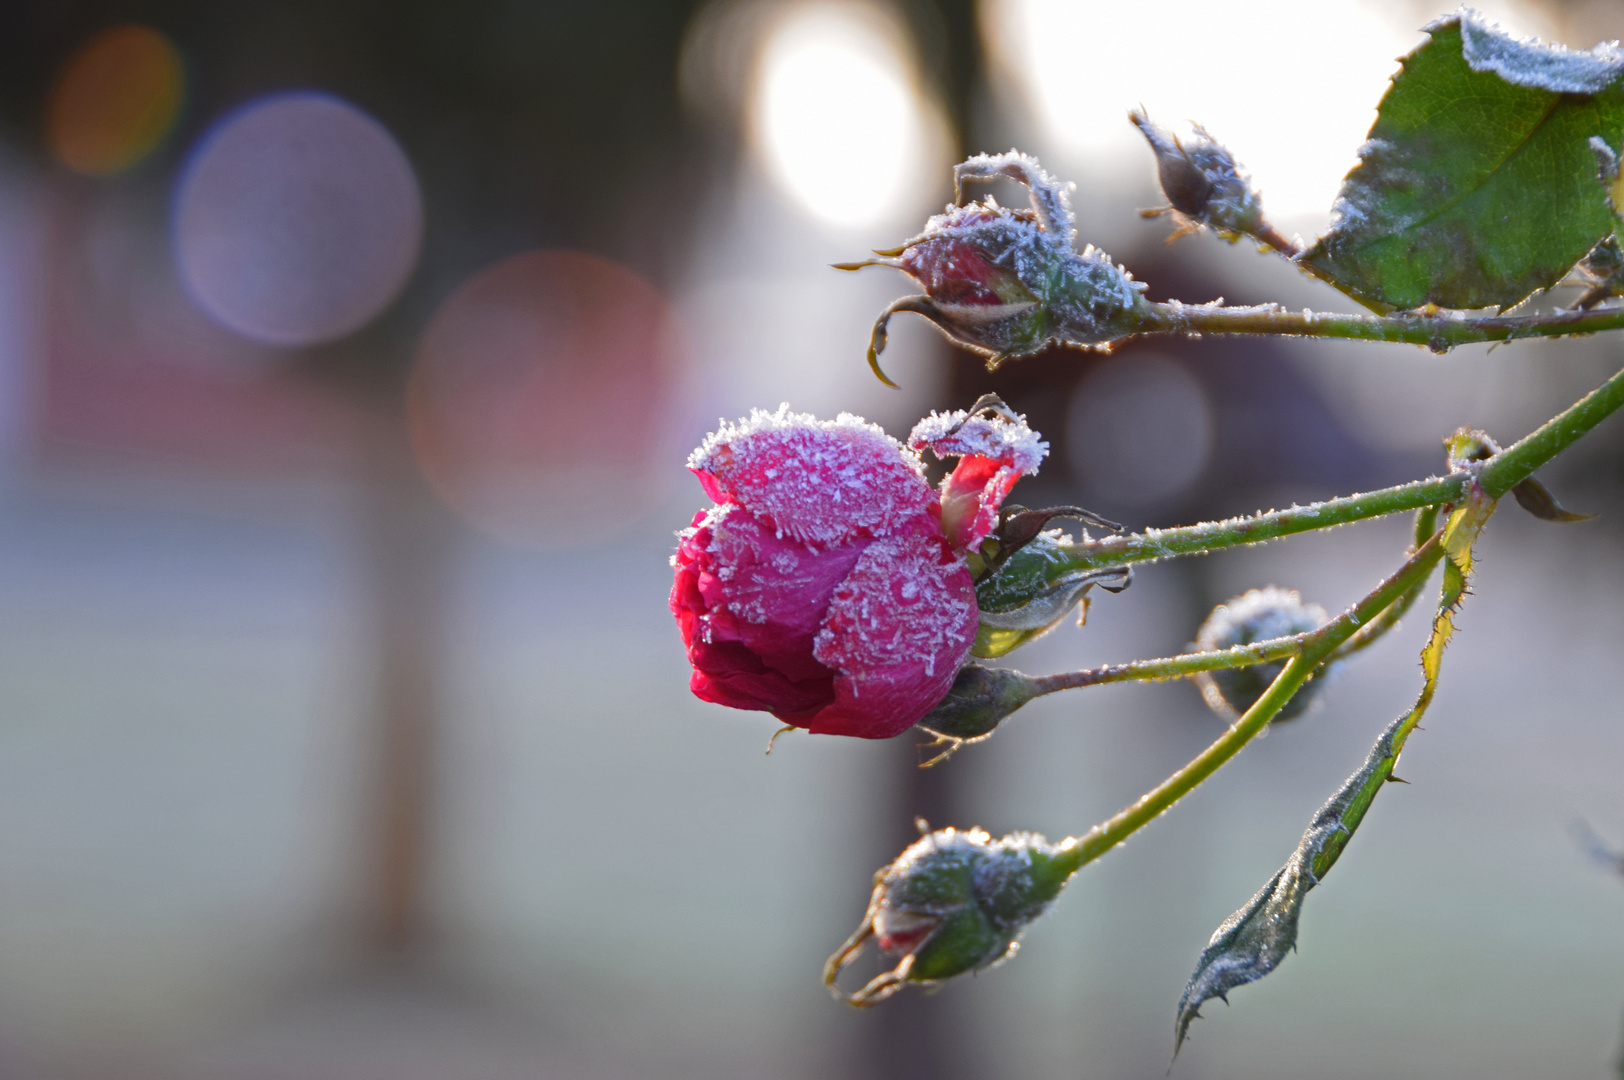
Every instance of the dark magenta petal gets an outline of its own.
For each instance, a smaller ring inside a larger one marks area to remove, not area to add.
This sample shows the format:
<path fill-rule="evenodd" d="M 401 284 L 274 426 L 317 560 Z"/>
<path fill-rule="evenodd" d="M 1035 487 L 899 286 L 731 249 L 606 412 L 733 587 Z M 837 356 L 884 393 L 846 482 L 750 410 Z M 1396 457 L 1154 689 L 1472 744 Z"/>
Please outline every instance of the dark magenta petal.
<path fill-rule="evenodd" d="M 835 701 L 808 725 L 811 731 L 889 739 L 910 727 L 946 696 L 974 641 L 978 625 L 972 577 L 962 561 L 953 556 L 942 538 L 921 532 L 906 537 L 876 541 L 871 545 L 835 594 L 815 648 L 816 658 L 839 673 L 834 681 Z"/>

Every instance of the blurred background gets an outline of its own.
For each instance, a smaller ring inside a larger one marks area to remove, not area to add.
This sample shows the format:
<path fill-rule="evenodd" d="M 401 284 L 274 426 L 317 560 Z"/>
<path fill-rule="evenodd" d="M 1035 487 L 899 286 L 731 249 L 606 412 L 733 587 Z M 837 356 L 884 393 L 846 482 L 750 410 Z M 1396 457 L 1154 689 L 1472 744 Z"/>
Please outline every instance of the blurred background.
<path fill-rule="evenodd" d="M 913 821 L 1074 834 L 1109 815 L 1192 756 L 1222 729 L 1189 685 L 1096 688 L 1032 705 L 994 739 L 925 774 L 915 736 L 880 744 L 792 735 L 763 757 L 774 721 L 697 702 L 666 600 L 673 535 L 706 500 L 681 463 L 715 421 L 760 406 L 863 414 L 903 436 L 917 417 L 997 389 L 1050 439 L 1053 454 L 1020 503 L 1080 503 L 1135 526 L 1176 524 L 1399 482 L 1441 470 L 1440 436 L 1466 422 L 1514 440 L 1619 366 L 1613 338 L 1431 354 L 1408 347 L 1200 340 L 1037 357 L 990 376 L 916 319 L 894 323 L 887 390 L 862 363 L 872 318 L 907 281 L 827 268 L 905 239 L 948 199 L 954 160 L 1018 144 L 1077 185 L 1080 235 L 1125 261 L 1158 297 L 1350 309 L 1276 260 L 1198 236 L 1168 247 L 1149 156 L 1124 114 L 1203 123 L 1251 169 L 1281 230 L 1317 234 L 1390 74 L 1437 8 L 1403 0 L 1106 3 L 1093 0 L 262 0 L 11 0 L 0 12 L 0 1077 L 162 1080 L 1162 1077 L 1179 993 L 1209 933 L 1284 861 L 1311 815 L 1418 689 L 1419 618 L 1346 670 L 1320 710 L 1263 740 L 1157 824 L 1082 874 L 1009 966 L 862 1014 L 830 1001 L 818 969 L 862 915 L 872 873 L 913 837 Z M 1480 579 L 1427 727 L 1339 869 L 1308 905 L 1298 955 L 1196 1026 L 1178 1076 L 1598 1076 L 1617 1070 L 1624 999 L 1624 888 L 1574 842 L 1575 821 L 1623 843 L 1624 428 L 1616 418 L 1546 472 L 1564 503 L 1602 516 L 1586 526 L 1543 525 L 1508 506 L 1483 541 Z M 1395 519 L 1162 567 L 1012 659 L 1034 673 L 1179 651 L 1216 601 L 1273 582 L 1337 610 L 1397 565 L 1409 523 Z M 1518 30 L 1581 47 L 1624 34 L 1615 0 L 1484 0 L 1485 11 Z"/>

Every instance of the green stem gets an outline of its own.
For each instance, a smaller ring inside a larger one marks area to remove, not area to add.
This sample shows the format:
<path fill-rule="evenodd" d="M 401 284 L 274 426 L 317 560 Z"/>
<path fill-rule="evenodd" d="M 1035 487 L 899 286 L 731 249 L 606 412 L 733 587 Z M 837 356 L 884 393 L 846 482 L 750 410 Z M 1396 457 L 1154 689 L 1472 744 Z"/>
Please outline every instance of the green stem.
<path fill-rule="evenodd" d="M 1296 635 L 1258 641 L 1222 650 L 1185 654 L 1178 656 L 1110 665 L 1034 678 L 1035 697 L 1075 688 L 1129 681 L 1157 681 L 1173 679 L 1212 670 L 1242 667 L 1289 658 L 1297 653 L 1311 631 Z"/>
<path fill-rule="evenodd" d="M 1624 308 L 1598 308 L 1531 315 L 1474 317 L 1452 314 L 1351 315 L 1287 310 L 1278 306 L 1240 307 L 1197 306 L 1171 302 L 1149 304 L 1142 330 L 1145 334 L 1191 334 L 1291 336 L 1382 341 L 1417 344 L 1439 352 L 1464 344 L 1583 334 L 1624 328 Z"/>
<path fill-rule="evenodd" d="M 1071 545 L 1074 555 L 1056 563 L 1047 571 L 1051 580 L 1067 572 L 1151 561 L 1245 545 L 1370 518 L 1452 502 L 1460 498 L 1473 476 L 1491 498 L 1500 498 L 1624 404 L 1624 373 L 1623 369 L 1585 397 L 1518 442 L 1483 462 L 1475 473 L 1467 471 L 1289 509 L 1176 528 L 1092 539 Z"/>
<path fill-rule="evenodd" d="M 1299 634 L 1257 641 L 1220 650 L 1181 654 L 1177 656 L 1129 662 L 1030 678 L 1031 698 L 1075 688 L 1131 681 L 1164 681 L 1220 669 L 1230 669 L 1283 660 L 1296 655 L 1313 630 Z M 1327 662 L 1338 660 L 1366 648 L 1399 623 L 1425 589 L 1424 577 L 1372 620 L 1368 620 L 1326 657 Z M 1428 505 L 1417 512 L 1414 531 L 1416 540 L 1407 555 L 1412 555 L 1436 533 L 1437 509 Z"/>
<path fill-rule="evenodd" d="M 1104 854 L 1171 807 L 1234 756 L 1268 724 L 1325 657 L 1377 615 L 1424 581 L 1444 553 L 1439 537 L 1431 538 L 1395 573 L 1351 609 L 1304 637 L 1300 652 L 1292 657 L 1261 697 L 1213 744 L 1174 774 L 1113 817 L 1080 836 L 1063 842 L 1047 872 L 1063 880 L 1082 866 Z"/>
<path fill-rule="evenodd" d="M 1478 474 L 1478 480 L 1485 492 L 1493 498 L 1500 498 L 1609 415 L 1624 405 L 1624 370 L 1621 370 L 1579 401 L 1516 443 L 1487 460 Z"/>
<path fill-rule="evenodd" d="M 1327 661 L 1337 661 L 1368 648 L 1400 623 L 1424 590 L 1425 580 L 1401 597 L 1374 621 L 1367 624 L 1329 656 Z M 1411 554 L 1425 543 L 1437 529 L 1437 507 L 1427 507 L 1417 511 L 1414 526 L 1414 543 L 1411 549 Z"/>
<path fill-rule="evenodd" d="M 1076 553 L 1063 562 L 1057 561 L 1049 571 L 1051 579 L 1075 570 L 1091 569 L 1164 559 L 1266 541 L 1284 536 L 1454 501 L 1464 493 L 1468 475 L 1460 473 L 1288 509 L 1189 526 L 1090 539 L 1070 546 Z"/>

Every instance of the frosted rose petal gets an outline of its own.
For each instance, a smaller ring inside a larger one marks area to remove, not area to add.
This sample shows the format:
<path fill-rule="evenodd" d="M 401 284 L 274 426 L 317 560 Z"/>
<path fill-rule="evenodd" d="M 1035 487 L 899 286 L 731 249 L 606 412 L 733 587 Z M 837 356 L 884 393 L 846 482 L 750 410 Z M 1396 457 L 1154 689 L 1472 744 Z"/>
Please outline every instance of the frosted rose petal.
<path fill-rule="evenodd" d="M 942 526 L 951 543 L 960 550 L 974 549 L 996 526 L 1000 506 L 1020 476 L 1035 474 L 1049 447 L 1019 416 L 1013 420 L 999 415 L 969 415 L 962 410 L 946 413 L 933 413 L 918 423 L 909 436 L 909 446 L 916 450 L 928 448 L 939 458 L 961 456 L 961 462 L 942 484 Z"/>
<path fill-rule="evenodd" d="M 738 504 L 772 523 L 777 533 L 794 540 L 829 546 L 859 536 L 879 536 L 927 511 L 933 499 L 917 458 L 879 428 L 847 413 L 830 422 L 790 412 L 786 404 L 773 414 L 757 409 L 741 424 L 724 424 L 695 451 L 688 463 L 713 499 Z"/>
<path fill-rule="evenodd" d="M 978 624 L 972 577 L 962 562 L 951 555 L 940 537 L 923 530 L 875 541 L 864 552 L 851 573 L 834 594 L 825 623 L 817 635 L 814 656 L 822 663 L 836 670 L 835 703 L 815 716 L 809 730 L 877 738 L 891 738 L 914 724 L 946 695 L 974 640 Z"/>
<path fill-rule="evenodd" d="M 684 534 L 674 561 L 676 572 L 671 601 L 694 670 L 689 687 L 702 699 L 738 708 L 770 710 L 787 719 L 809 716 L 833 701 L 832 672 L 811 658 L 813 637 L 831 592 L 861 553 L 838 550 L 812 560 L 798 560 L 800 573 L 789 582 L 785 605 L 777 613 L 759 609 L 759 597 L 772 594 L 775 572 L 771 563 L 775 545 L 785 544 L 746 513 L 726 506 L 696 517 L 694 526 Z M 742 605 L 733 599 L 734 583 L 741 583 Z"/>

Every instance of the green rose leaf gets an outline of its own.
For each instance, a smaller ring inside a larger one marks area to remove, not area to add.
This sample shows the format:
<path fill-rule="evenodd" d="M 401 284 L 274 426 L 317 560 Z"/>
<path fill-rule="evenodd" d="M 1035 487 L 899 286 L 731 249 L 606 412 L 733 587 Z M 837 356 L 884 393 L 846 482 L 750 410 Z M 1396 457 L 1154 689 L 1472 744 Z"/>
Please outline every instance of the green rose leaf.
<path fill-rule="evenodd" d="M 1624 53 L 1607 44 L 1585 53 L 1516 38 L 1466 9 L 1427 26 L 1431 40 L 1402 59 L 1355 166 L 1344 179 L 1333 226 L 1300 260 L 1307 268 L 1379 312 L 1432 304 L 1450 308 L 1508 307 L 1555 283 L 1617 226 L 1601 172 L 1615 161 L 1624 132 Z"/>

